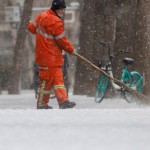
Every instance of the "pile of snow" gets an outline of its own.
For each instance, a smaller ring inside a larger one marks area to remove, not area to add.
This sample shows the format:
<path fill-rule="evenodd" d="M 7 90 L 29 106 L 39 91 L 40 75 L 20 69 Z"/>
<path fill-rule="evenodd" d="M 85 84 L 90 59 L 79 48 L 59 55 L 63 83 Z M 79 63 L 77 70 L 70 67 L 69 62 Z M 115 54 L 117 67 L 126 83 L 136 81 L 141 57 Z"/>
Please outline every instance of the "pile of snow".
<path fill-rule="evenodd" d="M 56 100 L 52 99 L 50 104 L 56 109 L 50 110 L 36 110 L 36 101 L 34 98 L 34 92 L 27 92 L 20 95 L 10 95 L 12 96 L 6 94 L 0 95 L 0 150 L 117 150 L 150 150 L 150 111 L 149 107 L 140 107 L 135 104 L 129 104 L 125 101 L 121 99 L 106 99 L 100 104 L 95 104 L 93 97 L 80 96 L 76 96 L 70 95 L 70 99 L 77 102 L 77 106 L 75 109 L 65 110 L 59 110 Z"/>

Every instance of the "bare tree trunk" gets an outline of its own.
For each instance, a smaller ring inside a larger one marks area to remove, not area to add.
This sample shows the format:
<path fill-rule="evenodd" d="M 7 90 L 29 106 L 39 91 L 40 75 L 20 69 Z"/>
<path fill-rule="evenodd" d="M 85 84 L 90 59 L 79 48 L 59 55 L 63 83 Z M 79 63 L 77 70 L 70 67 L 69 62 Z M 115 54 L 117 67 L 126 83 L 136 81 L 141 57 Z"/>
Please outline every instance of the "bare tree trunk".
<path fill-rule="evenodd" d="M 128 55 L 122 54 L 120 53 L 116 58 L 114 62 L 114 70 L 115 76 L 116 78 L 120 78 L 122 66 L 122 62 L 123 58 L 127 57 L 131 57 L 133 52 L 133 45 L 135 29 L 134 30 L 135 26 L 136 10 L 136 5 L 137 7 L 135 0 L 125 0 L 127 1 L 121 0 L 116 0 L 116 31 L 114 45 L 113 50 L 114 48 L 114 52 L 117 52 L 121 50 L 128 51 L 129 53 Z"/>
<path fill-rule="evenodd" d="M 144 87 L 144 94 L 150 96 L 150 68 L 149 70 L 150 62 L 150 51 L 149 53 L 150 45 L 150 10 L 149 12 L 150 5 L 150 1 L 142 0 L 136 0 L 137 2 L 137 6 L 136 21 L 136 25 L 135 27 L 136 31 L 135 36 L 134 51 L 133 56 L 135 60 L 135 64 L 134 65 L 135 69 L 141 73 L 144 77 L 145 82 Z"/>
<path fill-rule="evenodd" d="M 113 43 L 114 27 L 115 20 L 114 13 L 115 8 L 114 1 L 115 0 L 104 0 L 98 1 L 100 0 L 96 0 L 94 1 L 85 1 L 84 4 L 83 16 L 81 32 L 80 37 L 80 48 L 79 53 L 84 56 L 89 60 L 93 62 L 94 60 L 99 59 L 104 60 L 105 58 L 104 54 L 106 54 L 106 50 L 102 51 L 101 46 L 98 41 L 106 41 L 112 44 Z M 75 78 L 75 85 L 74 94 L 94 95 L 95 91 L 96 84 L 99 74 L 97 71 L 90 66 L 81 61 L 81 60 L 77 59 L 77 68 Z"/>
<path fill-rule="evenodd" d="M 93 52 L 92 49 L 93 42 L 93 38 L 95 30 L 95 10 L 94 12 L 95 6 L 95 1 L 93 1 L 87 0 L 89 1 L 84 0 L 84 5 L 83 12 L 81 12 L 82 16 L 81 28 L 80 39 L 80 47 L 79 52 L 82 56 L 83 55 L 90 60 L 91 60 L 91 56 Z M 91 67 L 79 59 L 77 59 L 77 67 L 75 77 L 75 81 L 74 94 L 81 94 L 86 95 L 88 92 L 89 80 L 90 82 L 89 78 L 92 78 L 92 73 L 90 69 Z"/>
<path fill-rule="evenodd" d="M 16 44 L 14 51 L 13 67 L 12 70 L 11 75 L 11 79 L 9 89 L 9 94 L 19 94 L 20 92 L 20 79 L 21 67 L 22 59 L 24 44 L 26 37 L 26 28 L 30 18 L 32 11 L 33 1 L 35 0 L 25 0 L 24 5 L 23 13 L 22 14 L 21 21 L 17 37 Z"/>

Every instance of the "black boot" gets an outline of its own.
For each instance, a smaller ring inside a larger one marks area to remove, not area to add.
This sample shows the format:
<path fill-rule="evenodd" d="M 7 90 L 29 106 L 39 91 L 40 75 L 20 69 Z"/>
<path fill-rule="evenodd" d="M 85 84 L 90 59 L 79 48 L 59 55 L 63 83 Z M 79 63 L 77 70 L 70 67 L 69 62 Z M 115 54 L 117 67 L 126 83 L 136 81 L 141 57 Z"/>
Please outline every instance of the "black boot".
<path fill-rule="evenodd" d="M 65 102 L 59 105 L 60 110 L 61 109 L 65 109 L 72 108 L 76 106 L 76 103 L 75 102 L 65 101 Z"/>
<path fill-rule="evenodd" d="M 53 109 L 51 106 L 47 105 L 43 106 L 37 106 L 37 109 Z"/>

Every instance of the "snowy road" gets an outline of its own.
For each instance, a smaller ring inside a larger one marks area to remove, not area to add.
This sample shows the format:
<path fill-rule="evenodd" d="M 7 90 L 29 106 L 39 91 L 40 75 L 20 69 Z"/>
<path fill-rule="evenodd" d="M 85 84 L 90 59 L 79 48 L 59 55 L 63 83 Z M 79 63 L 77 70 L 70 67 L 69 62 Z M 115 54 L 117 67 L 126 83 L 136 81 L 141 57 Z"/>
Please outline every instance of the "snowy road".
<path fill-rule="evenodd" d="M 23 93 L 17 96 L 16 95 L 10 96 L 6 94 L 0 96 L 0 150 L 68 150 L 150 150 L 150 108 L 145 106 L 139 106 L 135 104 L 129 104 L 125 101 L 121 99 L 114 99 L 112 100 L 108 99 L 104 100 L 101 104 L 95 104 L 92 97 L 78 96 L 74 96 L 70 95 L 70 99 L 77 102 L 77 106 L 75 109 L 67 110 L 59 110 L 55 99 L 51 100 L 51 105 L 56 109 L 50 110 L 35 110 L 35 102 L 34 95 L 31 91 L 30 93 Z"/>

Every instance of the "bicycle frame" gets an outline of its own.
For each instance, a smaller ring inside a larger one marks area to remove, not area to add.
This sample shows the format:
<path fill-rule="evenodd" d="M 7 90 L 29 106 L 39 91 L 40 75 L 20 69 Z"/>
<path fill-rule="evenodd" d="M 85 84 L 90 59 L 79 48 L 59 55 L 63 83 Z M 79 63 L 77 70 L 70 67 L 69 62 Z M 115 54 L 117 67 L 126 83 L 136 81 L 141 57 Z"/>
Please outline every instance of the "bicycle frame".
<path fill-rule="evenodd" d="M 122 71 L 121 79 L 120 80 L 125 83 L 133 79 L 132 78 L 132 77 L 129 71 L 128 72 L 128 68 L 125 66 L 123 66 Z M 112 69 L 112 62 L 110 61 L 107 63 L 109 64 L 104 67 L 101 67 L 101 69 L 105 71 L 113 78 L 114 78 L 113 72 Z M 120 90 L 121 89 L 120 86 L 119 86 L 116 84 L 111 80 L 110 81 L 111 83 L 113 88 L 116 90 Z M 142 80 L 142 77 L 141 78 Z"/>
<path fill-rule="evenodd" d="M 130 73 L 127 68 L 127 67 L 124 66 L 122 70 L 122 72 L 121 81 L 125 83 L 128 81 L 132 79 L 132 77 Z"/>

